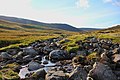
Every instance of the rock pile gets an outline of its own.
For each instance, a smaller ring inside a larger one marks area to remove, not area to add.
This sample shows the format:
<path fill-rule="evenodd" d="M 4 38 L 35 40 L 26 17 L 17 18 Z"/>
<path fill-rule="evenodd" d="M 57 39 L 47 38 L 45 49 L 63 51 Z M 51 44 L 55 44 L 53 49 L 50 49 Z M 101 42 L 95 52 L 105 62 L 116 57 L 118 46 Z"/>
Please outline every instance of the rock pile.
<path fill-rule="evenodd" d="M 26 80 L 120 80 L 120 45 L 118 44 L 112 43 L 112 41 L 108 39 L 98 39 L 94 37 L 87 37 L 85 40 L 81 41 L 81 40 L 76 42 L 76 43 L 79 47 L 78 51 L 75 53 L 70 53 L 65 50 L 61 49 L 63 47 L 61 43 L 60 45 L 59 42 L 61 39 L 62 38 L 57 38 L 46 40 L 41 41 L 37 41 L 31 44 L 27 47 L 16 49 L 10 49 L 4 52 L 0 52 L 0 76 L 2 71 L 8 69 L 8 68 L 14 72 L 16 74 L 20 72 L 21 68 L 27 68 L 29 72 L 29 73 L 26 74 L 24 78 L 21 79 Z M 2 79 L 14 79 L 19 80 L 21 76 L 16 78 L 17 77 L 7 77 L 7 78 L 3 76 Z M 16 68 L 11 65 L 12 66 L 8 66 L 6 68 L 6 65 L 15 63 L 20 66 Z M 55 65 L 52 66 L 46 65 L 53 61 Z M 46 60 L 42 61 L 43 60 L 43 56 Z"/>

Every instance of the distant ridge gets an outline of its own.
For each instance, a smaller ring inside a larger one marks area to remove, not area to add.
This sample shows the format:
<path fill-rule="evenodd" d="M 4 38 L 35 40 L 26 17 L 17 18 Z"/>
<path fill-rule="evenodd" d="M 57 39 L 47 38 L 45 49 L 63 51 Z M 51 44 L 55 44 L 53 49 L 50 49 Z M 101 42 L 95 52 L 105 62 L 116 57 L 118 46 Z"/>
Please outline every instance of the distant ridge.
<path fill-rule="evenodd" d="M 50 23 L 52 24 L 48 23 L 45 23 L 32 20 L 20 18 L 12 17 L 4 16 L 0 16 L 0 20 L 4 20 L 18 23 L 27 24 L 37 25 L 49 27 L 54 28 L 65 30 L 69 31 L 73 31 L 77 32 L 81 31 L 81 30 L 70 25 L 66 24 Z"/>
<path fill-rule="evenodd" d="M 79 28 L 80 30 L 85 31 L 91 31 L 98 30 L 102 30 L 99 28 Z"/>

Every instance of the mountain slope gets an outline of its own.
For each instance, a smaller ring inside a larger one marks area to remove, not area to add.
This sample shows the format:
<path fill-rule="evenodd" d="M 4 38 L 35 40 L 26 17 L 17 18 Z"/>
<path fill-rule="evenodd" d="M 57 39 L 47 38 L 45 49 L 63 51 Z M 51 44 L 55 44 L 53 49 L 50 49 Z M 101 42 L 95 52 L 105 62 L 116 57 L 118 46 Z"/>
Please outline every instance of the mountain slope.
<path fill-rule="evenodd" d="M 54 28 L 61 29 L 69 31 L 77 31 L 75 32 L 80 31 L 82 31 L 70 25 L 66 24 L 54 24 L 44 23 L 32 20 L 25 19 L 21 18 L 11 17 L 4 16 L 0 16 L 0 20 L 5 20 L 18 23 L 27 24 L 37 25 L 49 27 Z"/>

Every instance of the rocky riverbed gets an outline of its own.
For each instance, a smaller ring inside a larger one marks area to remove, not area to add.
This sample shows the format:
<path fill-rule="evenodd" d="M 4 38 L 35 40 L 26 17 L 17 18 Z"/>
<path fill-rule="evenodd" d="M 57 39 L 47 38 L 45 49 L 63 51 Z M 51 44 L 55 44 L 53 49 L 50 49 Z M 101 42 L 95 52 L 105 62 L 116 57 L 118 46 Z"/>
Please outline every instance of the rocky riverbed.
<path fill-rule="evenodd" d="M 88 37 L 84 40 L 76 41 L 76 43 L 79 47 L 78 51 L 73 53 L 74 52 L 69 52 L 64 49 L 63 50 L 63 45 L 59 43 L 62 39 L 63 38 L 57 38 L 46 40 L 41 41 L 37 41 L 33 43 L 26 47 L 22 47 L 15 49 L 9 49 L 5 51 L 0 52 L 0 80 L 120 80 L 120 44 L 118 44 L 112 43 L 112 41 L 108 39 L 98 39 L 94 37 Z"/>

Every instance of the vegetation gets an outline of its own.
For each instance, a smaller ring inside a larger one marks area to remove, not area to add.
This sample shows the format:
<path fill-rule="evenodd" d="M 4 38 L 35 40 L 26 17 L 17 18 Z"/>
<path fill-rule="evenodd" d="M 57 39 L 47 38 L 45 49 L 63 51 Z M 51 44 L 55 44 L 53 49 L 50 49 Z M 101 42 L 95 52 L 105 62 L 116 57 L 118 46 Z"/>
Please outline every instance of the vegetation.
<path fill-rule="evenodd" d="M 0 70 L 0 80 L 5 80 L 3 79 L 8 80 L 19 80 L 19 77 L 17 72 L 14 72 L 14 69 L 19 66 L 18 64 L 14 63 L 12 64 L 6 64 L 8 65 L 4 66 L 2 70 Z"/>
<path fill-rule="evenodd" d="M 52 38 L 59 37 L 63 37 L 66 39 L 64 40 L 63 39 L 60 43 L 64 45 L 69 52 L 76 52 L 76 49 L 77 51 L 79 47 L 76 43 L 76 41 L 83 40 L 87 37 L 92 36 L 94 36 L 98 38 L 110 39 L 114 42 L 116 43 L 120 43 L 120 27 L 119 25 L 109 29 L 101 30 L 94 31 L 81 33 L 75 32 L 71 32 L 58 29 L 56 29 L 44 26 L 32 25 L 25 24 L 23 25 L 24 24 L 13 23 L 5 21 L 1 21 L 0 19 L 0 45 L 1 43 L 0 48 L 0 50 L 4 50 L 10 48 L 16 48 L 20 46 L 25 46 L 37 40 L 42 40 Z M 64 41 L 66 40 L 67 40 L 69 41 Z"/>

